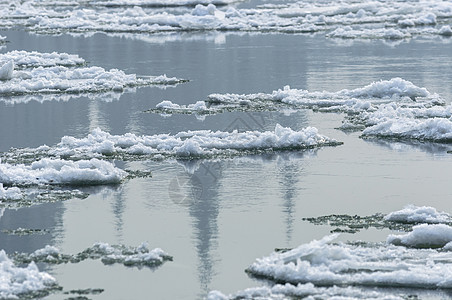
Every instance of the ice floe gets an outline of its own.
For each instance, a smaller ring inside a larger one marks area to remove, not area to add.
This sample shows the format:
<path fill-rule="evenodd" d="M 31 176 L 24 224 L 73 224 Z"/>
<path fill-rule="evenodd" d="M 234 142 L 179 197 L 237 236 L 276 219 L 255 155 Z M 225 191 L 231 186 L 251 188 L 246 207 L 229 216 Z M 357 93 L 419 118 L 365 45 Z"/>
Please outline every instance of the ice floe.
<path fill-rule="evenodd" d="M 448 225 L 444 224 L 421 224 L 413 227 L 413 229 L 411 232 L 401 235 L 392 235 L 388 236 L 387 241 L 392 244 L 397 245 L 401 245 L 410 247 L 423 248 L 441 248 L 447 246 L 448 249 L 452 249 L 452 227 Z"/>
<path fill-rule="evenodd" d="M 50 185 L 54 184 L 61 185 L 88 185 L 111 184 L 120 183 L 128 173 L 116 167 L 110 162 L 99 160 L 94 158 L 90 160 L 69 161 L 60 159 L 44 158 L 33 162 L 29 165 L 21 164 L 0 163 L 0 183 L 10 185 Z"/>
<path fill-rule="evenodd" d="M 52 276 L 47 273 L 39 271 L 35 263 L 31 263 L 26 267 L 17 267 L 10 258 L 9 259 L 4 250 L 0 250 L 0 299 L 18 299 L 24 297 L 28 294 L 39 292 L 45 293 L 47 291 L 56 287 L 56 281 Z"/>
<path fill-rule="evenodd" d="M 420 206 L 408 205 L 401 210 L 389 213 L 383 218 L 387 221 L 407 223 L 448 223 L 452 221 L 452 216 L 445 212 L 440 212 L 436 210 L 436 208 L 428 206 Z"/>
<path fill-rule="evenodd" d="M 286 252 L 275 252 L 266 257 L 258 259 L 246 271 L 254 276 L 263 277 L 281 283 L 287 283 L 296 284 L 309 282 L 320 286 L 346 285 L 380 287 L 440 288 L 452 288 L 452 268 L 450 253 L 431 249 L 423 249 L 409 248 L 387 244 L 359 244 L 332 243 L 338 234 L 334 234 L 299 246 Z M 435 227 L 438 232 L 442 232 L 442 228 Z M 424 225 L 428 226 L 440 226 L 438 225 Z"/>
<path fill-rule="evenodd" d="M 22 199 L 22 193 L 20 189 L 16 187 L 12 187 L 6 188 L 3 187 L 3 183 L 0 183 L 0 203 L 4 200 L 10 200 L 8 201 L 14 200 L 12 201 Z"/>
<path fill-rule="evenodd" d="M 325 33 L 327 37 L 402 39 L 423 35 L 431 36 L 438 35 L 449 36 L 452 19 L 452 4 L 448 1 L 442 0 L 417 2 L 413 1 L 367 1 L 360 3 L 350 0 L 343 1 L 339 4 L 335 1 L 301 1 L 284 4 L 266 4 L 251 8 L 235 8 L 229 5 L 233 0 L 173 0 L 169 1 L 151 0 L 133 0 L 90 1 L 82 5 L 50 5 L 46 2 L 29 0 L 0 6 L 0 17 L 4 27 L 26 26 L 28 30 L 47 33 L 123 32 L 149 33 L 183 31 L 225 31 L 242 32 Z M 168 6 L 196 6 L 190 11 L 163 10 Z M 228 5 L 222 8 L 214 5 Z M 148 8 L 163 7 L 159 10 Z M 66 8 L 62 12 L 61 7 Z"/>
<path fill-rule="evenodd" d="M 274 131 L 252 131 L 240 132 L 236 130 L 231 132 L 204 130 L 180 132 L 176 134 L 159 134 L 147 136 L 139 136 L 132 133 L 127 133 L 123 135 L 113 135 L 98 128 L 94 130 L 85 138 L 77 138 L 69 136 L 63 137 L 60 143 L 52 147 L 44 146 L 33 149 L 17 149 L 5 154 L 5 158 L 12 160 L 32 156 L 53 156 L 65 158 L 119 157 L 123 159 L 137 159 L 141 156 L 159 159 L 167 157 L 176 158 L 197 158 L 217 156 L 230 156 L 250 154 L 260 152 L 267 152 L 283 150 L 300 150 L 326 146 L 336 146 L 342 143 L 318 133 L 317 129 L 313 127 L 308 127 L 298 131 L 276 124 Z M 120 180 L 121 176 L 112 170 L 112 166 L 106 165 L 105 172 Z M 60 159 L 54 164 L 63 164 Z M 43 161 L 50 164 L 52 160 Z M 35 166 L 42 164 L 35 162 Z"/>
<path fill-rule="evenodd" d="M 207 300 L 228 300 L 251 299 L 297 299 L 301 298 L 316 299 L 390 299 L 394 300 L 399 299 L 405 299 L 401 296 L 392 295 L 379 291 L 365 290 L 355 287 L 340 287 L 336 286 L 332 287 L 320 287 L 310 283 L 294 285 L 288 283 L 284 284 L 277 284 L 271 287 L 263 286 L 262 287 L 250 288 L 228 295 L 223 294 L 219 291 L 211 291 L 208 295 Z"/>
<path fill-rule="evenodd" d="M 85 60 L 76 55 L 64 53 L 41 53 L 34 51 L 11 51 L 0 55 L 0 79 L 2 83 L 0 87 L 0 100 L 9 103 L 22 103 L 42 97 L 41 102 L 52 99 L 52 94 L 86 95 L 97 93 L 121 93 L 136 87 L 153 85 L 168 86 L 186 82 L 186 80 L 164 75 L 152 76 L 138 76 L 134 74 L 129 74 L 117 69 L 106 70 L 100 67 L 92 66 L 86 66 Z"/>
<path fill-rule="evenodd" d="M 150 250 L 147 243 L 143 243 L 136 247 L 129 247 L 122 245 L 111 245 L 107 243 L 101 243 L 99 242 L 77 254 L 72 255 L 64 254 L 56 247 L 49 245 L 30 254 L 22 253 L 16 253 L 12 256 L 14 260 L 20 263 L 43 262 L 51 264 L 76 263 L 88 259 L 100 259 L 104 264 L 108 265 L 118 263 L 128 266 L 135 266 L 140 267 L 142 266 L 155 267 L 160 265 L 166 261 L 171 261 L 172 257 L 160 248 L 157 248 Z"/>
<path fill-rule="evenodd" d="M 0 62 L 13 62 L 17 68 L 29 68 L 43 66 L 41 67 L 64 66 L 74 66 L 72 67 L 79 66 L 86 64 L 85 60 L 77 55 L 65 53 L 59 53 L 55 52 L 49 53 L 43 53 L 35 51 L 21 51 L 15 50 L 0 54 Z"/>

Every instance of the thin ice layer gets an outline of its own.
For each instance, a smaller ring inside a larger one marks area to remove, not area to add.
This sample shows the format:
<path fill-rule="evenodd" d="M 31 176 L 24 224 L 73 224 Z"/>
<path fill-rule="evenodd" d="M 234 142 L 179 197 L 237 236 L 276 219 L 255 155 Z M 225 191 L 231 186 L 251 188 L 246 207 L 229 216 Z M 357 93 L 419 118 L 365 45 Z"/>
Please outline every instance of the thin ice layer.
<path fill-rule="evenodd" d="M 271 287 L 264 286 L 253 288 L 248 288 L 230 295 L 226 295 L 218 291 L 211 291 L 208 295 L 207 300 L 227 300 L 250 299 L 297 299 L 309 297 L 313 297 L 313 299 L 331 299 L 336 297 L 340 299 L 390 299 L 394 300 L 399 299 L 405 299 L 401 296 L 389 295 L 382 292 L 361 289 L 356 287 L 319 287 L 310 283 L 294 285 L 288 283 L 284 284 L 277 284 Z"/>
<path fill-rule="evenodd" d="M 412 223 L 448 223 L 452 221 L 451 215 L 445 212 L 440 212 L 436 210 L 436 208 L 428 206 L 421 206 L 407 205 L 401 210 L 392 212 L 388 214 L 384 217 L 384 220 L 393 222 Z"/>
<path fill-rule="evenodd" d="M 85 157 L 112 156 L 117 155 L 129 158 L 143 155 L 157 158 L 168 157 L 176 157 L 183 158 L 225 155 L 237 155 L 260 151 L 295 150 L 326 146 L 333 146 L 342 144 L 335 140 L 319 134 L 316 128 L 310 127 L 297 131 L 277 125 L 273 131 L 253 131 L 241 132 L 235 131 L 231 132 L 204 130 L 180 132 L 174 135 L 168 134 L 161 134 L 146 136 L 139 136 L 132 133 L 127 133 L 123 135 L 113 135 L 98 129 L 93 130 L 87 137 L 79 139 L 74 137 L 68 136 L 63 137 L 60 143 L 52 147 L 44 146 L 34 149 L 17 150 L 10 156 L 45 155 L 80 158 Z"/>
<path fill-rule="evenodd" d="M 64 254 L 56 247 L 48 245 L 41 249 L 39 249 L 30 254 L 22 253 L 15 253 L 14 260 L 21 263 L 40 262 L 51 263 L 49 264 L 76 263 L 88 259 L 100 259 L 103 263 L 108 265 L 118 263 L 128 266 L 143 266 L 154 267 L 160 265 L 165 261 L 172 260 L 171 256 L 161 249 L 157 248 L 150 250 L 147 243 L 145 242 L 136 247 L 129 247 L 122 245 L 111 245 L 107 243 L 99 242 L 79 253 L 72 255 Z"/>
<path fill-rule="evenodd" d="M 112 163 L 96 159 L 75 161 L 69 161 L 58 159 L 44 158 L 34 162 L 30 165 L 18 164 L 0 163 L 0 181 L 2 184 L 15 185 L 31 185 L 52 184 L 75 185 L 88 185 L 111 184 L 119 183 L 126 177 L 127 173 L 119 168 L 115 167 Z"/>
<path fill-rule="evenodd" d="M 295 284 L 311 282 L 316 285 L 341 285 L 422 288 L 452 288 L 452 266 L 449 253 L 431 249 L 413 249 L 385 244 L 368 245 L 330 244 L 338 236 L 333 234 L 320 240 L 315 240 L 284 253 L 274 252 L 270 256 L 258 259 L 246 271 L 255 276 L 261 276 L 275 281 Z"/>
<path fill-rule="evenodd" d="M 205 5 L 212 4 L 219 6 L 222 5 L 226 5 L 237 2 L 243 1 L 245 0 L 135 0 L 131 1 L 125 0 L 109 0 L 105 1 L 95 0 L 90 2 L 90 4 L 96 6 L 119 7 L 131 7 L 135 6 L 148 7 L 167 7 L 190 6 L 195 6 L 199 4 Z"/>
<path fill-rule="evenodd" d="M 18 299 L 27 294 L 40 291 L 44 291 L 50 289 L 56 285 L 56 280 L 48 274 L 44 272 L 40 272 L 35 264 L 36 263 L 31 263 L 26 267 L 23 268 L 15 266 L 13 262 L 9 259 L 4 250 L 0 250 L 0 299 Z"/>

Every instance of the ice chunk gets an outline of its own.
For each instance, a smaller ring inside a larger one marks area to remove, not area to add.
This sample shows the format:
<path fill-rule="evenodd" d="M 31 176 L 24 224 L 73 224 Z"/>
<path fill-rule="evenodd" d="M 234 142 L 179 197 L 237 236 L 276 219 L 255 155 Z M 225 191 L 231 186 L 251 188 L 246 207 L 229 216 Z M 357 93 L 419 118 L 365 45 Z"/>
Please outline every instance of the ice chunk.
<path fill-rule="evenodd" d="M 330 235 L 319 241 L 311 241 L 285 253 L 273 252 L 270 256 L 258 259 L 246 271 L 254 276 L 262 276 L 280 283 L 289 283 L 294 284 L 311 282 L 316 285 L 326 286 L 335 285 L 341 285 L 391 287 L 432 288 L 452 288 L 452 267 L 450 263 L 450 255 L 434 249 L 422 249 L 408 248 L 386 244 L 347 244 L 341 243 L 331 244 L 336 235 Z M 449 229 L 439 228 L 447 225 L 440 224 L 438 225 L 418 225 L 438 227 L 433 230 L 439 232 L 444 230 L 443 235 L 449 235 Z"/>
<path fill-rule="evenodd" d="M 389 213 L 383 218 L 387 221 L 409 223 L 447 223 L 452 221 L 451 215 L 445 212 L 438 212 L 434 207 L 424 206 L 420 207 L 412 205 L 408 205 L 401 210 Z"/>
<path fill-rule="evenodd" d="M 297 131 L 276 124 L 274 131 L 251 131 L 241 132 L 235 131 L 229 132 L 204 130 L 180 132 L 174 135 L 166 134 L 161 134 L 146 136 L 140 136 L 130 133 L 122 135 L 112 135 L 99 129 L 95 129 L 85 138 L 78 139 L 70 136 L 63 137 L 60 143 L 52 147 L 43 147 L 36 149 L 23 149 L 25 154 L 31 151 L 36 154 L 78 158 L 89 157 L 97 157 L 101 154 L 106 155 L 116 155 L 131 159 L 138 155 L 158 156 L 160 158 L 164 156 L 186 158 L 222 155 L 238 155 L 258 151 L 297 150 L 316 147 L 341 145 L 341 143 L 318 133 L 316 128 L 310 127 Z M 20 157 L 20 149 L 11 155 Z"/>
<path fill-rule="evenodd" d="M 3 187 L 3 183 L 0 182 L 0 202 L 1 204 L 1 200 L 7 200 L 9 201 L 14 200 L 18 200 L 22 199 L 22 194 L 20 189 L 16 187 L 12 187 L 6 188 Z"/>
<path fill-rule="evenodd" d="M 440 248 L 451 242 L 452 242 L 452 227 L 445 224 L 421 224 L 413 227 L 413 231 L 403 235 L 392 235 L 388 236 L 387 241 L 392 244 L 413 247 L 421 248 L 423 247 Z"/>
<path fill-rule="evenodd" d="M 32 262 L 26 267 L 22 268 L 15 266 L 13 262 L 8 258 L 4 250 L 0 250 L 0 299 L 16 299 L 27 294 L 35 292 L 48 290 L 56 286 L 56 280 L 48 274 L 44 272 L 39 272 L 37 266 Z"/>
<path fill-rule="evenodd" d="M 4 64 L 0 67 L 0 80 L 9 80 L 13 78 L 14 65 L 14 61 L 10 61 Z"/>
<path fill-rule="evenodd" d="M 26 68 L 36 67 L 41 66 L 46 67 L 59 66 L 77 66 L 85 64 L 85 60 L 76 55 L 65 53 L 59 53 L 55 52 L 49 53 L 42 53 L 35 51 L 21 51 L 15 50 L 9 52 L 0 54 L 0 61 L 13 61 L 17 67 Z"/>
<path fill-rule="evenodd" d="M 34 162 L 30 165 L 20 164 L 15 165 L 7 163 L 0 163 L 0 182 L 6 184 L 32 185 L 39 184 L 66 184 L 64 185 L 111 184 L 119 183 L 127 176 L 126 172 L 114 166 L 112 163 L 96 159 L 75 161 L 68 161 L 57 159 L 44 158 Z"/>

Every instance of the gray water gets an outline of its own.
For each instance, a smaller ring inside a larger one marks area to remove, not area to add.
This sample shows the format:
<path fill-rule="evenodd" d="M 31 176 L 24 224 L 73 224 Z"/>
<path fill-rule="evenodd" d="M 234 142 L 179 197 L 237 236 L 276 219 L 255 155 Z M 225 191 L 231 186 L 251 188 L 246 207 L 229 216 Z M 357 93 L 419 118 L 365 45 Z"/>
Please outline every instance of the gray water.
<path fill-rule="evenodd" d="M 88 295 L 92 299 L 200 299 L 213 289 L 228 293 L 264 284 L 243 272 L 255 259 L 267 255 L 276 248 L 290 248 L 327 235 L 334 227 L 313 225 L 301 218 L 332 214 L 367 215 L 398 210 L 407 204 L 428 205 L 443 211 L 452 212 L 450 181 L 452 174 L 452 156 L 449 145 L 367 140 L 359 139 L 359 133 L 345 133 L 334 128 L 340 126 L 344 116 L 336 113 L 320 113 L 307 110 L 292 112 L 227 113 L 210 116 L 201 121 L 192 115 L 163 116 L 143 112 L 164 100 L 187 104 L 206 99 L 210 93 L 242 93 L 269 92 L 286 86 L 313 91 L 333 91 L 362 87 L 376 80 L 400 77 L 439 94 L 450 104 L 452 97 L 452 39 L 418 39 L 400 42 L 331 40 L 318 36 L 272 34 L 244 35 L 215 33 L 203 34 L 179 34 L 142 40 L 128 36 L 114 37 L 98 34 L 90 37 L 42 36 L 12 30 L 0 32 L 11 42 L 1 51 L 22 50 L 78 54 L 92 65 L 118 69 L 141 75 L 166 75 L 189 79 L 188 83 L 164 89 L 147 87 L 124 93 L 119 99 L 79 97 L 65 101 L 31 102 L 12 105 L 0 100 L 0 150 L 57 144 L 64 135 L 83 137 L 96 127 L 114 134 L 134 133 L 139 134 L 173 133 L 191 129 L 234 130 L 273 130 L 276 123 L 298 130 L 307 126 L 316 126 L 321 133 L 345 143 L 340 146 L 314 150 L 201 161 L 161 161 L 117 162 L 121 168 L 152 171 L 152 177 L 130 179 L 120 185 L 88 189 L 89 197 L 16 209 L 5 209 L 0 219 L 0 229 L 35 228 L 48 230 L 42 235 L 11 236 L 0 231 L 0 248 L 8 252 L 31 252 L 49 244 L 60 248 L 65 253 L 77 253 L 99 241 L 136 246 L 147 240 L 150 248 L 160 247 L 173 256 L 174 260 L 154 269 L 125 268 L 121 265 L 106 266 L 96 261 L 40 267 L 54 276 L 65 291 L 74 289 L 101 288 L 106 291 L 98 295 Z M 342 234 L 340 240 L 384 241 L 390 230 L 369 229 L 356 234 Z M 428 297 L 447 298 L 447 292 L 437 291 Z M 56 292 L 45 299 L 61 299 L 69 296 Z"/>

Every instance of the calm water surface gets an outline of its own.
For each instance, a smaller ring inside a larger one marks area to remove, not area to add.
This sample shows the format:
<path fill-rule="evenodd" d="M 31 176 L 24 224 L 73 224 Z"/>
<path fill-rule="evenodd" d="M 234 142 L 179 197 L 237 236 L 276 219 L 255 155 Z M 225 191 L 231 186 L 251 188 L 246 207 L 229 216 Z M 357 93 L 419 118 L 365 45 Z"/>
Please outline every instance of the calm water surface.
<path fill-rule="evenodd" d="M 166 75 L 190 79 L 189 83 L 163 89 L 156 87 L 140 88 L 117 97 L 78 98 L 65 101 L 63 97 L 42 103 L 34 101 L 12 105 L 0 100 L 0 151 L 6 151 L 11 147 L 32 147 L 55 144 L 65 135 L 83 137 L 97 127 L 114 134 L 134 133 L 147 135 L 195 129 L 232 130 L 272 130 L 277 123 L 297 129 L 315 125 L 321 133 L 344 142 L 342 146 L 314 150 L 205 161 L 163 161 L 117 162 L 122 168 L 152 171 L 152 177 L 131 179 L 118 186 L 97 187 L 88 190 L 90 197 L 12 210 L 6 208 L 0 216 L 0 229 L 37 228 L 49 230 L 44 235 L 12 236 L 0 232 L 0 247 L 8 253 L 15 251 L 30 252 L 50 244 L 58 247 L 65 253 L 77 253 L 99 241 L 136 246 L 147 240 L 151 249 L 159 246 L 175 258 L 155 269 L 126 268 L 121 265 L 105 266 L 99 261 L 41 267 L 54 276 L 65 290 L 91 288 L 106 289 L 102 294 L 88 296 L 93 299 L 202 299 L 212 288 L 228 293 L 263 284 L 243 272 L 255 259 L 269 254 L 274 248 L 291 247 L 323 237 L 334 227 L 311 225 L 301 218 L 332 214 L 369 215 L 397 210 L 408 204 L 435 206 L 439 210 L 452 212 L 450 181 L 452 177 L 452 158 L 450 145 L 362 140 L 358 133 L 345 133 L 336 129 L 343 119 L 343 114 L 317 113 L 307 110 L 292 112 L 226 113 L 199 119 L 191 115 L 176 115 L 168 117 L 143 112 L 165 99 L 185 105 L 205 98 L 212 93 L 241 93 L 270 92 L 288 85 L 294 88 L 332 91 L 362 87 L 376 80 L 400 77 L 441 95 L 450 103 L 452 98 L 452 39 L 423 39 L 401 42 L 331 40 L 318 36 L 282 35 L 187 34 L 141 39 L 126 36 L 110 37 L 100 34 L 89 37 L 41 36 L 12 30 L 0 31 L 10 42 L 2 51 L 20 50 L 76 53 L 91 65 L 118 69 L 141 75 Z M 385 241 L 388 230 L 369 230 L 356 234 L 342 234 L 341 240 Z M 432 292 L 428 297 L 447 297 L 446 292 Z M 45 299 L 61 299 L 63 294 L 54 294 Z"/>

